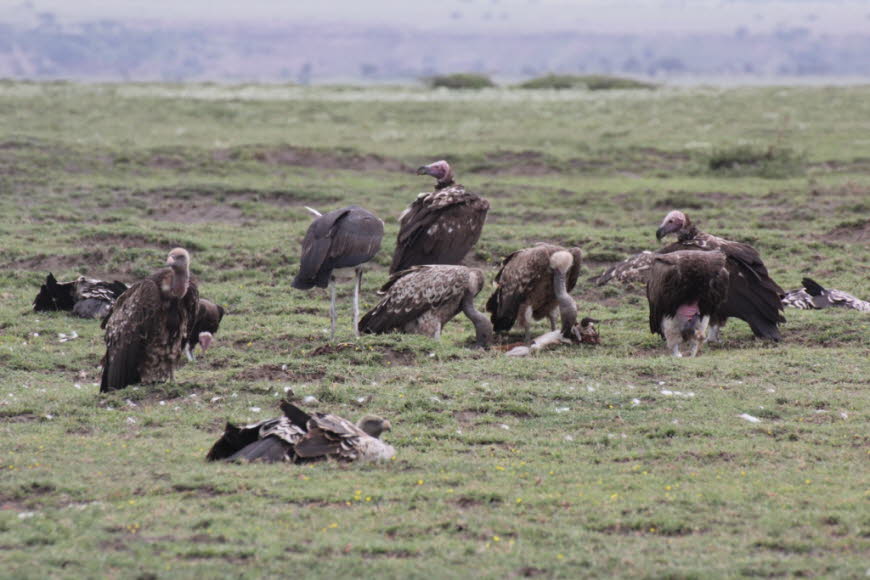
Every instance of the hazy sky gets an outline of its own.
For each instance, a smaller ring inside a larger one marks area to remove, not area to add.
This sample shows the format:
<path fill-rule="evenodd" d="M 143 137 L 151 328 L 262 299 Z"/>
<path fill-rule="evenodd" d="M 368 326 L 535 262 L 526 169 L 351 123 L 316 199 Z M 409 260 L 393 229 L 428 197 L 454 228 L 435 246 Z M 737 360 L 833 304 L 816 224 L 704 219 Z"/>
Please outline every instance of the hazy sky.
<path fill-rule="evenodd" d="M 89 20 L 102 18 L 125 19 L 195 20 L 310 21 L 395 26 L 422 29 L 454 27 L 466 30 L 496 29 L 535 32 L 555 30 L 618 32 L 667 31 L 732 31 L 740 25 L 752 32 L 764 32 L 783 27 L 806 27 L 818 33 L 868 32 L 870 28 L 870 0 L 486 0 L 212 0 L 0 0 L 0 20 L 15 20 L 34 10 L 52 12 L 64 19 Z"/>

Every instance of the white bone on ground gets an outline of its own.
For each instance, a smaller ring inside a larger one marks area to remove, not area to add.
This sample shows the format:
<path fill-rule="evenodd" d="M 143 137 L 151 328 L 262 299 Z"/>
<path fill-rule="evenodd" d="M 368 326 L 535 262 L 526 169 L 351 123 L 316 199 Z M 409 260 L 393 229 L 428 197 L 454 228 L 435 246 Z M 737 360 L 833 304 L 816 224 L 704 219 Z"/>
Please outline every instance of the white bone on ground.
<path fill-rule="evenodd" d="M 752 423 L 760 423 L 761 419 L 757 417 L 744 413 L 739 415 L 738 416 L 738 417 Z"/>

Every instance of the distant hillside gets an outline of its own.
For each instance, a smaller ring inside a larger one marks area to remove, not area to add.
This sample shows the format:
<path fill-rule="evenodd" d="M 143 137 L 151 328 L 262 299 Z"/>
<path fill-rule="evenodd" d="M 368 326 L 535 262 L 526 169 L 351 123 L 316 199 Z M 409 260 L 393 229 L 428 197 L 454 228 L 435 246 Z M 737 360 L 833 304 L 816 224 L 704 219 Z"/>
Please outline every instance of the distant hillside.
<path fill-rule="evenodd" d="M 815 36 L 805 29 L 793 29 L 755 36 L 742 30 L 720 35 L 659 34 L 654 36 L 564 33 L 508 34 L 434 32 L 358 26 L 316 26 L 301 24 L 239 24 L 163 25 L 159 23 L 104 21 L 65 25 L 46 13 L 31 25 L 0 23 L 0 77 L 22 79 L 117 80 L 130 81 L 257 81 L 270 82 L 385 81 L 410 80 L 429 75 L 460 71 L 481 72 L 508 78 L 530 77 L 545 73 L 618 73 L 652 77 L 737 75 L 758 76 L 870 76 L 870 35 Z"/>

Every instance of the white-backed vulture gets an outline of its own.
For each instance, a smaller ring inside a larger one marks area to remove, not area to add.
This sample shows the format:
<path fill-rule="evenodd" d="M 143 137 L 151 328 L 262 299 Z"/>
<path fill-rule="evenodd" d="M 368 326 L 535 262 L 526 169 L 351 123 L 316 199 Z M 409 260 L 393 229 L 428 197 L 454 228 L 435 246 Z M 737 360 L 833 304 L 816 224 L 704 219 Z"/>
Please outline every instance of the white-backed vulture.
<path fill-rule="evenodd" d="M 128 287 L 123 282 L 117 281 L 109 282 L 80 276 L 72 282 L 58 283 L 53 274 L 49 273 L 33 303 L 34 311 L 54 311 L 58 310 L 71 311 L 74 315 L 84 318 L 103 318 L 108 314 L 115 301 Z"/>
<path fill-rule="evenodd" d="M 495 332 L 507 332 L 518 322 L 524 329 L 526 343 L 530 341 L 532 321 L 549 317 L 551 330 L 555 330 L 557 317 L 561 317 L 563 337 L 571 339 L 576 321 L 577 307 L 569 292 L 575 287 L 581 266 L 582 252 L 577 247 L 568 248 L 544 243 L 509 254 L 495 278 L 496 289 L 487 301 L 486 309 L 490 314 Z"/>
<path fill-rule="evenodd" d="M 655 257 L 647 284 L 647 296 L 649 304 L 649 318 L 650 330 L 663 336 L 674 356 L 681 357 L 680 345 L 687 343 L 690 349 L 690 356 L 694 357 L 705 339 L 707 328 L 711 320 L 716 317 L 726 301 L 729 285 L 729 274 L 726 255 L 719 251 L 704 252 L 688 251 L 679 251 Z"/>
<path fill-rule="evenodd" d="M 198 302 L 196 317 L 191 327 L 184 345 L 184 350 L 189 360 L 195 360 L 194 350 L 197 345 L 201 347 L 203 354 L 207 351 L 214 339 L 214 334 L 218 331 L 220 323 L 225 313 L 225 308 L 201 297 Z"/>
<path fill-rule="evenodd" d="M 490 204 L 487 200 L 473 193 L 467 192 L 463 186 L 455 183 L 453 170 L 446 161 L 441 160 L 419 168 L 417 174 L 433 176 L 437 181 L 434 191 L 420 194 L 417 198 L 399 217 L 400 228 L 390 270 L 391 274 L 419 265 L 441 264 L 458 265 L 479 239 Z"/>
<path fill-rule="evenodd" d="M 791 291 L 785 294 L 782 299 L 783 305 L 804 310 L 822 309 L 830 307 L 836 307 L 847 308 L 870 313 L 870 302 L 862 300 L 852 295 L 837 289 L 827 289 L 810 278 L 806 277 L 802 279 L 803 288 Z"/>
<path fill-rule="evenodd" d="M 222 460 L 234 461 L 239 460 L 249 461 L 302 463 L 331 458 L 344 462 L 359 461 L 363 462 L 388 460 L 396 454 L 394 448 L 380 440 L 380 434 L 391 429 L 390 422 L 382 418 L 368 415 L 362 418 L 356 425 L 338 416 L 314 412 L 309 414 L 287 401 L 282 401 L 280 405 L 283 416 L 240 427 L 228 422 L 223 435 L 212 447 L 205 458 L 209 461 Z"/>
<path fill-rule="evenodd" d="M 383 235 L 384 222 L 372 213 L 359 206 L 353 205 L 320 215 L 310 224 L 302 243 L 302 253 L 299 271 L 292 283 L 293 288 L 307 290 L 313 287 L 330 288 L 330 310 L 331 328 L 330 339 L 334 341 L 336 324 L 336 296 L 334 270 L 346 268 L 354 268 L 355 278 L 353 301 L 353 323 L 354 332 L 358 337 L 359 301 L 359 292 L 363 273 L 362 265 L 371 260 L 379 251 Z"/>
<path fill-rule="evenodd" d="M 393 274 L 380 291 L 384 296 L 380 303 L 362 317 L 359 324 L 359 332 L 380 334 L 396 330 L 407 333 L 419 333 L 439 339 L 442 327 L 460 312 L 464 313 L 474 325 L 476 333 L 476 346 L 484 348 L 490 345 L 492 337 L 492 326 L 486 316 L 475 309 L 474 299 L 484 286 L 484 276 L 481 270 L 461 266 L 439 265 L 414 266 L 413 268 Z"/>
<path fill-rule="evenodd" d="M 188 251 L 176 247 L 168 254 L 167 267 L 135 283 L 117 299 L 111 312 L 103 321 L 102 325 L 105 330 L 106 353 L 102 360 L 103 368 L 100 392 L 116 390 L 137 383 L 151 383 L 174 379 L 174 369 L 182 353 L 183 347 L 196 316 L 198 301 L 198 291 L 195 283 L 190 280 Z"/>

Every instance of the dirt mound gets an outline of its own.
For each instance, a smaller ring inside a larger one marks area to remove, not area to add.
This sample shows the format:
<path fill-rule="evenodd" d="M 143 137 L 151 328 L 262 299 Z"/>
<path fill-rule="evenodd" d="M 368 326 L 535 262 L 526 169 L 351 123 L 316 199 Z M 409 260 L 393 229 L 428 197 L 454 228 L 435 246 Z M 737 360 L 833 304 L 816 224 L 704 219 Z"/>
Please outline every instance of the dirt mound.
<path fill-rule="evenodd" d="M 253 381 L 305 381 L 318 380 L 325 375 L 325 371 L 321 369 L 292 369 L 285 365 L 269 364 L 249 368 L 236 374 L 233 378 L 238 380 Z"/>
<path fill-rule="evenodd" d="M 870 219 L 848 224 L 843 224 L 824 235 L 823 238 L 827 240 L 837 241 L 858 242 L 865 242 L 870 241 Z"/>

